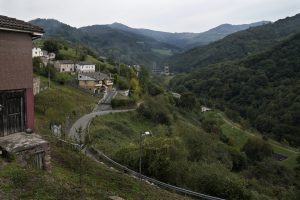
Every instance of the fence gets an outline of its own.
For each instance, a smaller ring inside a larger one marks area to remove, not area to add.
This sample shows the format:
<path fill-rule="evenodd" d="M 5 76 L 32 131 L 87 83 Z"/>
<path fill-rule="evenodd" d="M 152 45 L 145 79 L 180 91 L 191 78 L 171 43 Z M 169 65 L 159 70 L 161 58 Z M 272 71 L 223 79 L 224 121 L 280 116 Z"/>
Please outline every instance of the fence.
<path fill-rule="evenodd" d="M 183 194 L 208 200 L 224 200 L 224 199 L 207 195 L 205 194 L 199 193 L 189 190 L 175 186 L 162 182 L 157 180 L 140 174 L 122 165 L 111 159 L 107 156 L 101 152 L 93 148 L 90 148 L 86 150 L 94 156 L 98 156 L 112 164 L 116 167 L 122 170 L 127 173 L 136 177 L 141 177 L 142 179 L 154 184 L 162 188 L 164 188 L 178 192 Z"/>

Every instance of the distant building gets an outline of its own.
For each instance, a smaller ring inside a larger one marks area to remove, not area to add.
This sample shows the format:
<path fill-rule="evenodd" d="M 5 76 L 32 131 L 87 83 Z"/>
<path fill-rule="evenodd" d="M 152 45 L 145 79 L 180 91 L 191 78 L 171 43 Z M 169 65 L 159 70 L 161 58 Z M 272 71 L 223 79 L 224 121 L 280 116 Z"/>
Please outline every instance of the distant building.
<path fill-rule="evenodd" d="M 76 63 L 75 68 L 76 71 L 80 73 L 91 73 L 95 72 L 95 64 L 90 63 L 85 61 L 81 61 L 81 62 Z"/>
<path fill-rule="evenodd" d="M 201 112 L 205 112 L 210 111 L 213 109 L 203 106 L 201 106 Z"/>
<path fill-rule="evenodd" d="M 32 50 L 32 58 L 37 57 L 42 57 L 43 56 L 43 52 L 42 52 L 41 48 L 34 47 Z"/>
<path fill-rule="evenodd" d="M 164 73 L 163 71 L 164 75 L 169 76 L 170 75 L 170 71 L 169 66 L 165 66 L 164 69 Z"/>
<path fill-rule="evenodd" d="M 74 61 L 70 60 L 59 60 L 55 62 L 54 63 L 54 68 L 59 72 L 66 73 L 70 73 L 75 72 L 75 66 Z"/>
<path fill-rule="evenodd" d="M 181 95 L 178 93 L 173 92 L 171 93 L 174 98 L 179 99 L 181 98 Z"/>
<path fill-rule="evenodd" d="M 56 54 L 54 53 L 49 53 L 48 56 L 49 59 L 52 60 L 56 58 Z"/>
<path fill-rule="evenodd" d="M 106 74 L 98 72 L 93 72 L 95 73 L 88 72 L 90 73 L 79 73 L 78 75 L 79 87 L 89 90 L 96 94 L 101 93 L 99 92 L 104 91 L 107 89 L 112 89 L 113 83 L 112 78 Z"/>

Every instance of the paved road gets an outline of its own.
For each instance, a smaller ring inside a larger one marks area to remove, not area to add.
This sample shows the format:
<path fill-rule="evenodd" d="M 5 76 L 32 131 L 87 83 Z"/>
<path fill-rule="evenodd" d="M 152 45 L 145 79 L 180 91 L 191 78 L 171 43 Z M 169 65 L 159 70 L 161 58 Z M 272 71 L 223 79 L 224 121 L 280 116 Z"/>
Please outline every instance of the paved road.
<path fill-rule="evenodd" d="M 99 103 L 95 108 L 93 111 L 94 112 L 104 111 L 107 110 L 111 110 L 112 108 L 110 104 L 111 104 L 111 100 L 117 95 L 117 91 L 108 91 L 108 92 L 104 94 L 103 98 L 99 101 Z"/>
<path fill-rule="evenodd" d="M 77 130 L 81 127 L 83 132 L 85 131 L 90 121 L 97 116 L 105 115 L 108 114 L 112 113 L 127 112 L 132 111 L 135 109 L 117 110 L 112 110 L 110 103 L 112 99 L 116 96 L 117 92 L 115 91 L 109 91 L 111 92 L 107 92 L 104 96 L 99 102 L 99 103 L 92 112 L 83 116 L 74 123 L 71 128 L 69 133 L 69 137 L 76 140 L 78 139 L 76 131 Z"/>
<path fill-rule="evenodd" d="M 76 131 L 77 130 L 81 127 L 83 131 L 83 133 L 86 129 L 90 121 L 97 116 L 106 115 L 106 114 L 115 113 L 125 112 L 134 111 L 134 109 L 129 109 L 125 110 L 109 110 L 93 112 L 89 114 L 83 116 L 74 123 L 71 128 L 69 133 L 69 137 L 76 140 L 77 139 L 78 139 Z"/>

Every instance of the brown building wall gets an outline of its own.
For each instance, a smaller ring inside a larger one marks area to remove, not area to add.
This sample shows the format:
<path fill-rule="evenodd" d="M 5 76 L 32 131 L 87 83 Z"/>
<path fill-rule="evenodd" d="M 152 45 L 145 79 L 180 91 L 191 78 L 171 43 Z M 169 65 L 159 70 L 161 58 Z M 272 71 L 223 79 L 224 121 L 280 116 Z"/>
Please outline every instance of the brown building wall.
<path fill-rule="evenodd" d="M 32 64 L 32 40 L 29 34 L 20 33 L 5 31 L 0 30 L 0 90 L 20 89 L 31 88 L 33 87 Z"/>

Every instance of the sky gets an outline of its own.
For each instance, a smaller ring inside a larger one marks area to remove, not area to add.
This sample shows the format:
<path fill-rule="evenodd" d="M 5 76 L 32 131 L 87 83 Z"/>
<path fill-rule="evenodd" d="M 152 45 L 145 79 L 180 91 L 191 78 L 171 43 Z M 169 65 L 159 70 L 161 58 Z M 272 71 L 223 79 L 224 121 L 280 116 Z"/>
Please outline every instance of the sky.
<path fill-rule="evenodd" d="M 135 28 L 146 28 L 156 30 L 171 32 L 202 32 L 224 23 L 237 24 L 242 24 L 255 22 L 264 20 L 273 21 L 300 13 L 300 0 L 50 0 L 46 1 L 42 0 L 0 0 L 0 15 L 3 15 L 27 21 L 38 18 L 52 18 L 75 27 L 79 27 L 97 24 L 110 24 L 116 22 L 122 23 Z"/>

